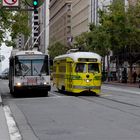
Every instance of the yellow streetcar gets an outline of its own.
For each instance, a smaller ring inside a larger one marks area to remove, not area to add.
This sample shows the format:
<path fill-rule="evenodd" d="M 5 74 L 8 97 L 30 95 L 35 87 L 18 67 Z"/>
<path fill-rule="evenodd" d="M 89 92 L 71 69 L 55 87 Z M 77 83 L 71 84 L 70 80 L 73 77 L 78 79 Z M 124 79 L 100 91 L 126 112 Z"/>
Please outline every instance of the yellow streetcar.
<path fill-rule="evenodd" d="M 90 52 L 73 52 L 75 53 L 71 53 L 58 56 L 54 58 L 53 69 L 53 84 L 56 85 L 57 89 L 60 90 L 75 93 L 81 93 L 85 91 L 88 91 L 96 93 L 98 95 L 100 94 L 101 88 L 101 56 L 96 53 Z"/>

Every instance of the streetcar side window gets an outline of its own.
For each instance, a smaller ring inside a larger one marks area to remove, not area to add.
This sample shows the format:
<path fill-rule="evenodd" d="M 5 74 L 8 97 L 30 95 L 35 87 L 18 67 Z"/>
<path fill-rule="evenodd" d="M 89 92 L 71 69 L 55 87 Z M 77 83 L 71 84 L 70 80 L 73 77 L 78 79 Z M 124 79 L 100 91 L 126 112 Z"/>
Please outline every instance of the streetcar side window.
<path fill-rule="evenodd" d="M 80 73 L 85 73 L 86 71 L 86 64 L 84 63 L 77 63 L 76 65 L 75 72 Z"/>

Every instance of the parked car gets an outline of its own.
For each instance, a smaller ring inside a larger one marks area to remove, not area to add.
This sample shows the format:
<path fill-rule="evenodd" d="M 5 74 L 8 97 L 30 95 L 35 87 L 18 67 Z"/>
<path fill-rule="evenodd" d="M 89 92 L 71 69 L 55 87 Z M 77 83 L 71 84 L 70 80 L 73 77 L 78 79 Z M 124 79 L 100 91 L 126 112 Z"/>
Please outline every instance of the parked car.
<path fill-rule="evenodd" d="M 9 75 L 9 68 L 7 68 L 2 72 L 0 77 L 2 78 L 0 79 L 8 79 Z"/>

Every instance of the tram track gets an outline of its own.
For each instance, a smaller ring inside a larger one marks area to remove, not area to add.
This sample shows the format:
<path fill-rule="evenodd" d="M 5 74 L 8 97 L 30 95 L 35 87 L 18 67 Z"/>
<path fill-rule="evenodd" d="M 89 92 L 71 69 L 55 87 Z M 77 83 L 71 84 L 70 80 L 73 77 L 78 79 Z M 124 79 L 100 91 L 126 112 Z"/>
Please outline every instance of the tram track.
<path fill-rule="evenodd" d="M 102 96 L 96 97 L 93 99 L 94 98 L 90 98 L 83 96 L 74 96 L 76 97 L 83 100 L 87 101 L 91 103 L 93 103 L 104 106 L 105 107 L 109 108 L 115 110 L 113 109 L 120 111 L 124 113 L 126 113 L 133 116 L 138 117 L 140 117 L 140 114 L 133 113 L 133 111 L 131 110 L 136 110 L 140 109 L 140 105 L 138 105 L 122 101 L 116 99 L 112 99 Z M 132 107 L 132 109 L 128 109 L 129 108 L 124 109 L 123 106 Z M 111 103 L 109 103 L 111 104 L 105 102 L 106 101 L 108 101 L 113 102 Z M 113 104 L 112 103 L 116 103 L 115 105 L 111 105 Z M 121 105 L 120 107 L 116 105 Z"/>
<path fill-rule="evenodd" d="M 138 105 L 126 102 L 114 99 L 107 98 L 107 97 L 102 96 L 99 98 L 104 99 L 118 103 L 122 104 L 136 107 L 140 108 L 140 105 Z"/>

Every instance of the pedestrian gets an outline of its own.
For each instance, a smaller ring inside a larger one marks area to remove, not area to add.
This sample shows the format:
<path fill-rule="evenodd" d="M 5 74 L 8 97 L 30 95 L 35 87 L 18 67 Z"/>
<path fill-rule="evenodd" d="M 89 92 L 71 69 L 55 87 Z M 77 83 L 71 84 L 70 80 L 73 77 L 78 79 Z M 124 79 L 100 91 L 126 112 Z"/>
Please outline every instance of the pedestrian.
<path fill-rule="evenodd" d="M 127 83 L 127 71 L 125 67 L 124 70 L 122 72 L 122 83 Z"/>
<path fill-rule="evenodd" d="M 133 76 L 133 83 L 136 83 L 137 74 L 135 70 L 132 76 Z"/>
<path fill-rule="evenodd" d="M 140 74 L 139 72 L 138 77 L 139 87 L 140 89 Z"/>

